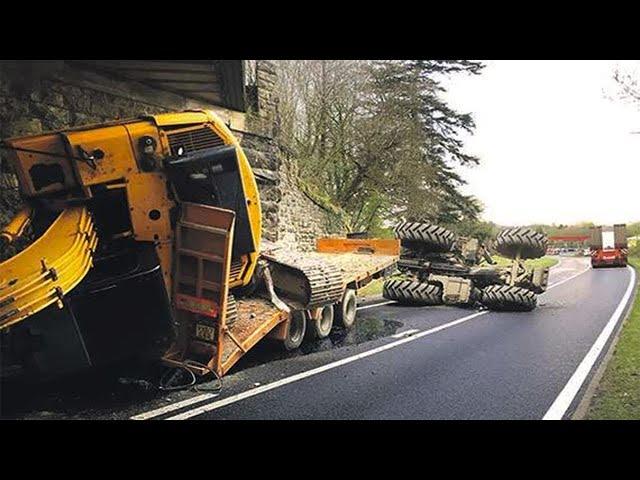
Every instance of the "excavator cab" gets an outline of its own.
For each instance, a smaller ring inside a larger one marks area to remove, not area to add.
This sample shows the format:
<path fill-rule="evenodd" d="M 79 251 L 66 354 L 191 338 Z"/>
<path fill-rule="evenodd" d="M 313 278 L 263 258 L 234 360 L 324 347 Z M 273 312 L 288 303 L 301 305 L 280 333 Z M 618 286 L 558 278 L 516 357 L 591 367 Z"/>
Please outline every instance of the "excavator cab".
<path fill-rule="evenodd" d="M 201 223 L 185 217 L 186 205 L 197 205 L 221 212 L 226 237 L 230 242 L 209 257 L 223 259 L 223 269 L 214 270 L 205 262 L 198 265 L 205 270 L 195 273 L 201 284 L 215 270 L 217 274 L 215 300 L 216 308 L 224 312 L 227 289 L 245 286 L 251 281 L 257 261 L 261 234 L 261 213 L 257 187 L 251 168 L 235 137 L 218 117 L 210 111 L 184 111 L 5 140 L 1 146 L 16 175 L 25 208 L 0 234 L 7 245 L 32 227 L 35 240 L 26 249 L 0 265 L 0 332 L 3 370 L 37 372 L 39 377 L 68 372 L 138 356 L 158 359 L 175 343 L 177 274 L 182 263 L 177 244 L 180 227 L 185 241 L 198 245 L 197 255 L 205 255 L 218 244 L 199 243 L 200 235 L 211 233 L 211 213 Z"/>
<path fill-rule="evenodd" d="M 248 206 L 252 200 L 247 200 L 240 172 L 239 161 L 236 147 L 225 145 L 201 152 L 188 153 L 183 150 L 177 150 L 182 153 L 165 161 L 168 177 L 174 187 L 180 201 L 226 209 L 235 212 L 235 228 L 232 249 L 232 262 L 236 267 L 235 272 L 238 277 L 238 265 L 242 265 L 242 258 L 257 251 L 252 232 Z M 232 287 L 238 286 L 238 278 L 233 278 L 230 283 Z"/>

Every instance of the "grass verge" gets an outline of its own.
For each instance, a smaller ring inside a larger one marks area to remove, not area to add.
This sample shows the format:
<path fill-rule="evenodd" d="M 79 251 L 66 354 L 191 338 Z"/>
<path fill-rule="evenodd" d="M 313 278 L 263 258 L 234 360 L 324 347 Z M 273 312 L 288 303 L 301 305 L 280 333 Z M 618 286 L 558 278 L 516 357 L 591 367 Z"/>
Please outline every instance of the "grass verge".
<path fill-rule="evenodd" d="M 384 279 L 381 278 L 373 280 L 368 284 L 364 287 L 358 290 L 358 297 L 364 297 L 377 296 L 382 294 Z"/>
<path fill-rule="evenodd" d="M 640 419 L 640 297 L 636 296 L 631 312 L 620 333 L 619 339 L 608 365 L 592 399 L 585 419 Z M 629 258 L 629 263 L 640 272 L 640 257 Z"/>
<path fill-rule="evenodd" d="M 525 261 L 525 265 L 533 268 L 538 267 L 551 267 L 558 263 L 559 261 L 558 257 L 545 256 L 540 258 L 527 260 Z M 507 258 L 496 255 L 492 257 L 496 262 L 498 266 L 506 266 L 510 264 L 511 260 Z"/>

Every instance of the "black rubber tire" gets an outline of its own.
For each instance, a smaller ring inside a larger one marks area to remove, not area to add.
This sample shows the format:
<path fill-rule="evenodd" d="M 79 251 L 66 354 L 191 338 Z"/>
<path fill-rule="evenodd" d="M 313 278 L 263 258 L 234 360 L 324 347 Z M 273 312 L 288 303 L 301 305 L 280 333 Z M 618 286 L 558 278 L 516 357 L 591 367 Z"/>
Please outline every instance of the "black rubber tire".
<path fill-rule="evenodd" d="M 318 317 L 308 321 L 308 326 L 307 331 L 313 339 L 322 339 L 328 337 L 332 329 L 334 322 L 334 305 L 326 305 L 320 309 L 320 313 Z"/>
<path fill-rule="evenodd" d="M 397 238 L 411 242 L 419 242 L 425 244 L 431 250 L 435 252 L 447 252 L 452 250 L 456 240 L 456 235 L 452 232 L 440 226 L 428 223 L 416 222 L 402 222 L 396 226 L 394 230 Z"/>
<path fill-rule="evenodd" d="M 443 303 L 442 296 L 442 287 L 438 284 L 432 284 L 409 280 L 392 279 L 385 281 L 383 287 L 383 297 L 390 300 L 394 300 L 401 304 L 422 305 L 439 305 Z"/>
<path fill-rule="evenodd" d="M 305 311 L 296 311 L 291 314 L 291 318 L 285 339 L 282 342 L 284 349 L 288 351 L 296 350 L 302 343 L 306 334 L 307 324 L 306 314 Z"/>
<path fill-rule="evenodd" d="M 336 305 L 335 312 L 335 316 L 337 323 L 347 330 L 351 329 L 354 325 L 356 320 L 357 306 L 357 298 L 356 291 L 352 289 L 346 289 L 340 302 Z"/>
<path fill-rule="evenodd" d="M 234 295 L 229 294 L 227 298 L 227 311 L 225 323 L 228 328 L 232 328 L 235 324 L 238 318 L 238 313 L 237 304 Z"/>
<path fill-rule="evenodd" d="M 548 240 L 546 235 L 535 231 L 529 228 L 522 227 L 518 228 L 511 228 L 502 230 L 496 239 L 495 248 L 502 255 L 513 260 L 520 253 L 522 259 L 530 259 L 543 257 L 546 253 Z"/>
<path fill-rule="evenodd" d="M 482 289 L 481 303 L 486 307 L 492 310 L 501 311 L 532 311 L 536 306 L 537 302 L 537 298 L 534 292 L 520 287 L 505 285 L 491 285 Z"/>

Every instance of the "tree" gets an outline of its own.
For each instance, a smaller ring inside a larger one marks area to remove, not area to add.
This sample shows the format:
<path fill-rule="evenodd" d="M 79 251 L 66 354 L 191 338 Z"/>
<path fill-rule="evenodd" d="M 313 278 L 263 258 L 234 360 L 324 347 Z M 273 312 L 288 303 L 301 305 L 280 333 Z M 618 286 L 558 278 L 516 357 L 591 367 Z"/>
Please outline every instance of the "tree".
<path fill-rule="evenodd" d="M 441 98 L 443 90 L 441 81 L 445 76 L 459 73 L 478 74 L 483 66 L 479 63 L 466 61 L 299 61 L 281 63 L 280 99 L 283 130 L 282 140 L 290 146 L 299 162 L 303 178 L 321 194 L 346 213 L 348 228 L 354 231 L 380 227 L 383 223 L 408 218 L 447 223 L 477 220 L 482 207 L 477 200 L 460 192 L 463 181 L 454 170 L 456 165 L 476 164 L 479 159 L 465 153 L 459 134 L 463 131 L 471 132 L 474 127 L 472 116 L 454 111 Z"/>
<path fill-rule="evenodd" d="M 640 85 L 638 82 L 640 63 L 636 62 L 635 69 L 628 65 L 624 68 L 617 67 L 613 73 L 613 78 L 618 89 L 614 92 L 614 96 L 623 101 L 629 101 L 640 105 Z"/>

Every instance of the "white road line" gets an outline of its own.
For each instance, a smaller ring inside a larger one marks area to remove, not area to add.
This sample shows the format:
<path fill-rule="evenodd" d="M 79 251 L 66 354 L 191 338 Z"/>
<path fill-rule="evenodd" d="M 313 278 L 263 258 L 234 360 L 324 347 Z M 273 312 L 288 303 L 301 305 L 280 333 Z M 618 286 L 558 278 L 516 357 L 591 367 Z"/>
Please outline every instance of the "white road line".
<path fill-rule="evenodd" d="M 165 420 L 185 420 L 220 408 L 280 387 L 353 362 L 401 345 L 455 326 L 487 313 L 487 311 L 483 311 L 475 313 L 406 338 L 401 339 L 362 353 L 321 366 L 250 390 L 196 408 L 168 418 Z"/>
<path fill-rule="evenodd" d="M 157 417 L 188 406 L 205 401 L 218 396 L 217 394 L 204 394 L 195 397 L 146 412 L 140 413 L 129 418 L 133 420 L 145 420 Z M 357 308 L 359 310 L 390 304 L 391 303 L 396 303 L 392 301 L 387 301 L 379 303 Z"/>
<path fill-rule="evenodd" d="M 218 396 L 218 394 L 207 393 L 192 398 L 175 403 L 130 417 L 131 420 L 145 420 L 166 414 L 167 413 L 204 401 Z"/>
<path fill-rule="evenodd" d="M 372 305 L 368 305 L 359 307 L 358 306 L 356 310 L 362 310 L 375 307 L 386 305 L 393 303 L 397 303 L 394 301 L 383 301 L 385 302 L 377 303 Z"/>
<path fill-rule="evenodd" d="M 420 331 L 419 329 L 408 329 L 410 330 L 403 331 L 393 335 L 392 334 L 392 338 L 400 338 L 404 337 L 409 336 Z"/>
<path fill-rule="evenodd" d="M 218 408 L 227 404 L 247 398 L 272 389 L 285 384 L 290 383 L 315 374 L 365 357 L 396 346 L 422 337 L 450 327 L 484 314 L 489 313 L 489 311 L 482 311 L 438 327 L 431 329 L 396 342 L 391 343 L 370 351 L 312 370 L 266 385 L 241 394 L 206 405 L 208 407 L 215 405 L 211 410 Z M 204 401 L 210 398 L 203 398 L 213 394 L 205 394 L 161 408 L 133 416 L 131 419 L 142 420 L 156 417 L 187 406 Z M 549 286 L 547 290 L 566 282 L 586 272 L 590 269 L 588 268 L 572 276 Z M 385 301 L 376 304 L 359 307 L 356 310 L 360 310 L 382 306 L 394 303 L 394 301 Z M 396 335 L 408 335 L 413 330 L 409 330 L 392 336 L 397 339 Z M 237 399 L 220 406 L 219 402 L 223 402 L 233 398 Z M 241 398 L 236 398 L 237 396 L 246 394 L 252 394 Z M 190 418 L 200 413 L 195 413 L 184 418 Z M 168 419 L 183 419 L 171 417 Z M 195 410 L 184 412 L 187 414 Z M 310 372 L 314 372 L 308 375 L 304 375 Z M 300 374 L 304 376 L 298 378 Z"/>
<path fill-rule="evenodd" d="M 629 271 L 631 272 L 630 279 L 627 289 L 616 309 L 595 342 L 565 386 L 544 416 L 542 420 L 561 420 L 570 406 L 589 374 L 619 321 L 633 291 L 635 285 L 636 275 L 634 269 L 628 266 Z"/>

